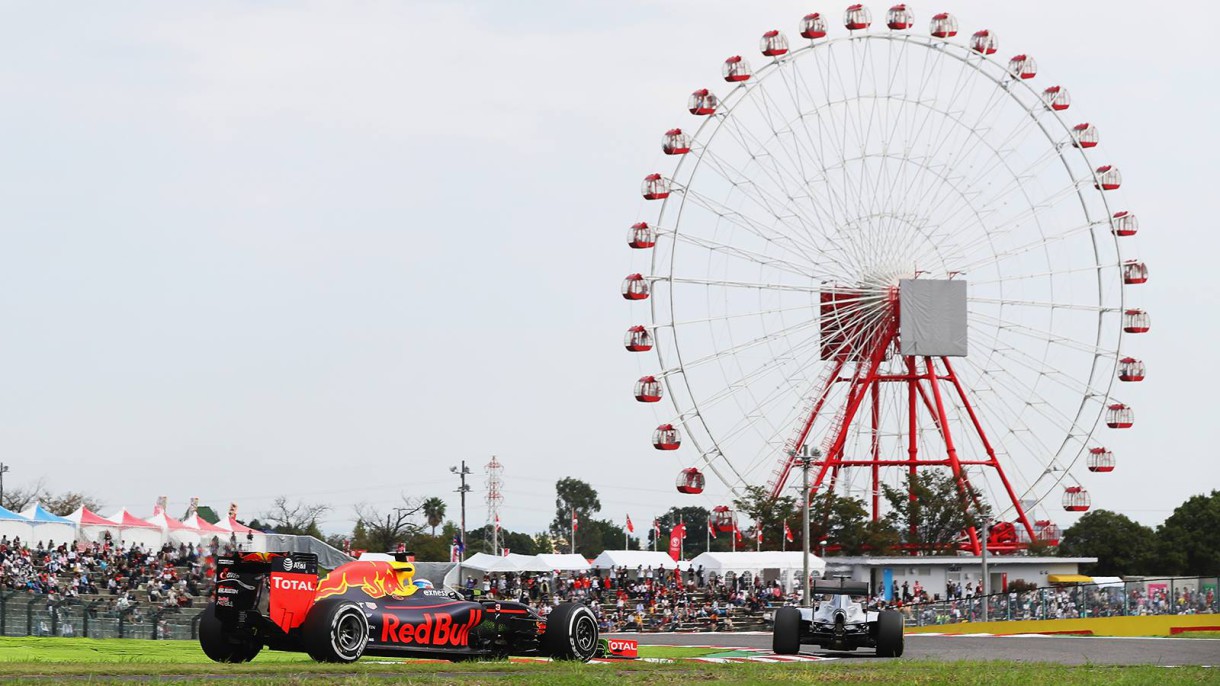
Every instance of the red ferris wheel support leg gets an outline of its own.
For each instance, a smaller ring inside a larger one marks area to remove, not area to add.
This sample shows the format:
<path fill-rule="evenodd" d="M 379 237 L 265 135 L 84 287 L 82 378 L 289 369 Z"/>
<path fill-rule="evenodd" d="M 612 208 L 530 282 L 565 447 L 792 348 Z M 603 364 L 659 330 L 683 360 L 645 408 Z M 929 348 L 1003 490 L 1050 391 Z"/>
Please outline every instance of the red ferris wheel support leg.
<path fill-rule="evenodd" d="M 871 468 L 871 482 L 872 520 L 877 522 L 880 518 L 880 472 L 881 450 L 880 427 L 880 380 L 874 379 L 870 385 L 871 401 L 871 449 L 873 461 Z"/>
<path fill-rule="evenodd" d="M 834 384 L 838 382 L 839 375 L 845 363 L 845 359 L 840 358 L 835 364 L 819 392 L 818 396 L 811 408 L 809 414 L 805 419 L 792 448 L 793 453 L 801 450 L 808 438 L 809 434 L 827 399 Z M 775 476 L 770 495 L 772 499 L 779 497 L 795 464 L 796 456 L 792 454 L 783 456 L 784 462 Z"/>
<path fill-rule="evenodd" d="M 961 467 L 956 449 L 949 426 L 949 423 L 934 366 L 931 357 L 924 357 L 925 365 L 935 404 L 941 432 L 945 442 L 949 462 L 961 495 L 965 498 L 969 493 L 968 483 Z M 976 555 L 980 554 L 981 550 L 977 531 L 972 526 L 968 531 L 972 553 Z"/>
<path fill-rule="evenodd" d="M 917 394 L 922 396 L 922 390 L 919 386 L 919 380 L 916 365 L 913 357 L 908 356 L 904 358 L 908 375 L 908 452 L 909 458 L 908 479 L 908 494 L 909 502 L 913 504 L 917 499 L 914 489 L 914 481 L 917 473 L 918 453 L 918 445 Z M 912 522 L 909 527 L 909 531 L 912 541 L 916 535 L 916 528 Z"/>
<path fill-rule="evenodd" d="M 985 450 L 989 458 L 989 465 L 995 469 L 1017 513 L 1019 521 L 1026 531 L 1031 542 L 1035 540 L 1034 531 L 1023 508 L 1002 467 L 972 405 L 969 400 L 951 364 L 947 358 L 941 358 L 946 370 L 947 374 L 967 412 Z"/>
<path fill-rule="evenodd" d="M 875 346 L 870 357 L 868 368 L 866 374 L 860 375 L 858 367 L 848 392 L 848 399 L 843 418 L 836 432 L 835 439 L 822 462 L 817 475 L 811 486 L 811 492 L 816 492 L 825 478 L 826 471 L 832 468 L 837 472 L 842 465 L 842 454 L 849 430 L 861 403 L 868 391 L 878 379 L 878 370 L 896 334 L 892 324 Z"/>

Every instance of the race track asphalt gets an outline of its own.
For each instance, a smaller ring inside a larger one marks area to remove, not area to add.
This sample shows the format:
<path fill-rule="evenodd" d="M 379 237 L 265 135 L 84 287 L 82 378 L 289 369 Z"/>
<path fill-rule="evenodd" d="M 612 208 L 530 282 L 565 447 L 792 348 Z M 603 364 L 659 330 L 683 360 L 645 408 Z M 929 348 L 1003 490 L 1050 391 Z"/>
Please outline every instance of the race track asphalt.
<path fill-rule="evenodd" d="M 1122 638 L 1058 636 L 946 636 L 907 634 L 903 659 L 960 660 L 1007 660 L 1069 664 L 1145 665 L 1191 665 L 1220 666 L 1220 639 L 1152 638 Z M 770 633 L 747 633 L 611 634 L 607 637 L 635 639 L 646 645 L 677 645 L 756 648 L 771 649 Z M 840 658 L 834 662 L 849 663 L 853 661 L 877 659 L 871 650 L 864 649 L 853 652 L 822 651 L 814 646 L 802 646 L 801 655 Z"/>

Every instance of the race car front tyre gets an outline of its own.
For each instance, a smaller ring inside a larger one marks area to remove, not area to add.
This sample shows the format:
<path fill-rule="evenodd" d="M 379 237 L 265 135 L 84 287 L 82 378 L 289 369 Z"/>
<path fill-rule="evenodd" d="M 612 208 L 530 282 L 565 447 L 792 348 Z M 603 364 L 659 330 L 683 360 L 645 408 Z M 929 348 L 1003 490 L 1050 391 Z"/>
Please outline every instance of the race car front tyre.
<path fill-rule="evenodd" d="M 363 609 L 355 603 L 339 598 L 321 600 L 311 608 L 301 627 L 303 644 L 309 654 L 315 661 L 335 663 L 352 663 L 362 656 L 369 639 L 369 623 Z"/>
<path fill-rule="evenodd" d="M 586 662 L 592 658 L 598 649 L 598 625 L 595 617 L 588 607 L 579 603 L 563 603 L 554 608 L 546 618 L 546 629 L 541 641 L 544 654 L 556 660 L 573 660 Z"/>
<path fill-rule="evenodd" d="M 796 607 L 786 606 L 778 609 L 775 614 L 773 632 L 773 653 L 789 655 L 798 653 L 800 648 L 800 627 L 801 617 L 800 612 Z"/>
<path fill-rule="evenodd" d="M 199 638 L 201 647 L 207 657 L 217 662 L 232 663 L 247 662 L 253 659 L 261 650 L 263 644 L 253 641 L 234 641 L 227 636 L 222 623 L 216 615 L 215 603 L 209 603 L 202 614 L 199 626 Z"/>
<path fill-rule="evenodd" d="M 900 657 L 904 651 L 903 621 L 902 614 L 894 610 L 884 610 L 879 613 L 876 643 L 876 652 L 879 657 Z"/>

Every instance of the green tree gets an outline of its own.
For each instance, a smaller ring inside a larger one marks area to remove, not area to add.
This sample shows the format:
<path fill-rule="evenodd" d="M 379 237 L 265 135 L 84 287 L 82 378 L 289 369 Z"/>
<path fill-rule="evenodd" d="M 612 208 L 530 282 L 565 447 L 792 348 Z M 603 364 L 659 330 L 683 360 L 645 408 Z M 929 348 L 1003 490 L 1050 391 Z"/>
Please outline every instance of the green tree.
<path fill-rule="evenodd" d="M 430 497 L 423 502 L 423 513 L 428 525 L 430 526 L 432 535 L 436 536 L 436 528 L 443 523 L 446 512 L 446 504 L 441 498 L 435 497 Z"/>
<path fill-rule="evenodd" d="M 573 513 L 575 513 L 579 523 L 576 534 L 576 544 L 578 549 L 588 530 L 585 524 L 593 514 L 600 511 L 601 505 L 596 490 L 586 482 L 574 478 L 568 477 L 556 482 L 556 516 L 550 527 L 550 533 L 568 542 L 565 552 L 571 549 L 571 529 Z"/>
<path fill-rule="evenodd" d="M 810 508 L 811 536 L 815 551 L 830 549 L 831 554 L 846 555 L 882 555 L 890 553 L 897 546 L 899 535 L 888 520 L 871 521 L 866 504 L 859 499 L 839 496 L 832 492 L 826 491 L 815 496 Z"/>
<path fill-rule="evenodd" d="M 762 549 L 779 550 L 783 545 L 783 522 L 788 521 L 790 528 L 801 521 L 800 510 L 797 506 L 797 499 L 791 496 L 771 497 L 767 488 L 760 486 L 748 486 L 745 495 L 733 501 L 736 510 L 750 519 L 750 528 L 761 526 L 763 534 Z M 757 548 L 754 538 L 747 537 L 743 547 L 748 550 Z"/>
<path fill-rule="evenodd" d="M 1159 554 L 1164 563 L 1150 573 L 1181 575 L 1215 575 L 1220 567 L 1220 491 L 1212 490 L 1209 495 L 1195 495 L 1180 505 L 1158 529 Z"/>
<path fill-rule="evenodd" d="M 685 524 L 687 534 L 683 546 L 686 558 L 690 559 L 707 550 L 707 527 L 710 511 L 704 507 L 690 506 L 672 508 L 657 518 L 661 528 L 661 534 L 659 540 L 651 521 L 638 525 L 647 528 L 645 540 L 646 547 L 651 550 L 655 539 L 657 551 L 668 551 L 670 536 L 673 528 L 681 522 Z M 712 550 L 728 550 L 730 545 L 725 534 L 720 534 L 720 539 L 712 539 Z M 716 543 L 723 538 L 723 548 L 717 548 Z"/>
<path fill-rule="evenodd" d="M 577 553 L 591 559 L 596 557 L 606 550 L 622 550 L 626 533 L 624 528 L 616 523 L 608 520 L 590 518 L 581 522 L 578 530 Z M 638 549 L 638 544 L 633 547 Z M 634 540 L 630 542 L 635 544 Z"/>
<path fill-rule="evenodd" d="M 533 536 L 526 533 L 512 531 L 501 528 L 499 535 L 499 542 L 500 548 L 507 548 L 513 553 L 528 555 L 536 554 L 540 552 L 551 552 L 549 548 L 545 550 L 539 549 Z M 467 554 L 479 552 L 495 555 L 499 555 L 502 551 L 493 549 L 492 545 L 493 539 L 492 525 L 485 525 L 467 532 L 468 543 Z"/>
<path fill-rule="evenodd" d="M 1140 575 L 1158 573 L 1153 567 L 1158 564 L 1156 549 L 1156 536 L 1152 529 L 1131 520 L 1122 514 L 1100 509 L 1085 514 L 1072 526 L 1063 532 L 1057 554 L 1066 557 L 1098 557 L 1097 564 L 1081 566 L 1082 573 L 1104 576 Z"/>
<path fill-rule="evenodd" d="M 882 484 L 884 495 L 891 508 L 890 523 L 899 533 L 900 540 L 932 554 L 952 555 L 957 553 L 959 541 L 969 527 L 980 527 L 990 511 L 974 488 L 961 482 L 948 470 L 936 471 L 926 470 L 907 477 L 905 487 L 897 488 Z"/>

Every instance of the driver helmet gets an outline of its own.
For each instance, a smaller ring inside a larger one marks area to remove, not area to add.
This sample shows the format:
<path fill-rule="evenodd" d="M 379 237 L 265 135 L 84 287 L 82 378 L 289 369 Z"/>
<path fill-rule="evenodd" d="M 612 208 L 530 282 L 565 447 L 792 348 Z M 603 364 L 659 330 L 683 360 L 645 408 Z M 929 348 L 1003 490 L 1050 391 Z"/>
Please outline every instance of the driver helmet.
<path fill-rule="evenodd" d="M 421 579 L 413 582 L 414 586 L 421 589 L 434 589 L 434 584 L 430 580 L 426 579 Z"/>

